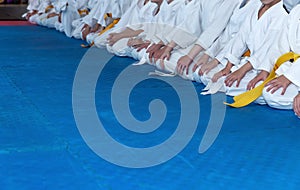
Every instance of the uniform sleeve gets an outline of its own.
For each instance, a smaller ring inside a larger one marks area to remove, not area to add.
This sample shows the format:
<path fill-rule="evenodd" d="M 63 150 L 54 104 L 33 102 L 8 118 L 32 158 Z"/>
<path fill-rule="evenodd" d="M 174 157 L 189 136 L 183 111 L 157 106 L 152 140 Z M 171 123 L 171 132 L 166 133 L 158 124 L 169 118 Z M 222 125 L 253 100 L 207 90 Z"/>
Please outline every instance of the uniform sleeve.
<path fill-rule="evenodd" d="M 87 9 L 88 5 L 88 0 L 77 0 L 76 2 L 76 6 L 77 10 L 80 10 Z"/>
<path fill-rule="evenodd" d="M 240 31 L 238 33 L 234 38 L 231 44 L 227 47 L 226 48 L 227 52 L 224 57 L 229 61 L 234 64 L 236 65 L 239 64 L 241 56 L 242 56 L 245 51 L 247 51 L 247 48 L 246 39 L 249 33 L 250 29 L 250 21 L 246 21 L 242 26 Z"/>
<path fill-rule="evenodd" d="M 34 10 L 38 10 L 40 4 L 38 0 L 33 0 L 29 1 L 29 3 L 27 7 L 27 10 L 31 11 Z"/>
<path fill-rule="evenodd" d="M 202 32 L 201 21 L 201 11 L 200 3 L 197 1 L 193 1 L 185 5 L 184 5 L 180 11 L 177 13 L 180 13 L 176 16 L 177 24 L 176 22 L 177 27 L 169 33 L 166 33 L 165 38 L 168 43 L 172 41 L 173 41 L 177 44 L 179 48 L 186 48 L 191 45 L 194 44 L 197 39 Z"/>
<path fill-rule="evenodd" d="M 221 64 L 225 66 L 226 65 L 228 61 L 225 57 L 228 51 L 233 45 L 232 45 L 234 42 L 234 38 L 232 38 L 225 46 L 215 57 Z"/>
<path fill-rule="evenodd" d="M 111 7 L 109 6 L 113 6 L 115 5 L 115 1 L 111 1 L 105 0 L 103 1 L 102 1 L 101 5 L 100 5 L 96 15 L 95 16 L 97 17 L 93 17 L 97 20 L 98 20 L 97 23 L 103 26 L 106 26 L 106 23 L 104 18 L 106 13 L 110 13 Z"/>
<path fill-rule="evenodd" d="M 46 8 L 47 8 L 47 6 L 51 4 L 49 0 L 48 0 L 41 2 L 39 5 L 38 9 L 38 13 L 44 13 Z"/>
<path fill-rule="evenodd" d="M 228 1 L 230 0 L 225 0 L 222 5 L 218 8 L 216 16 L 213 20 L 209 27 L 204 30 L 198 39 L 196 43 L 205 49 L 208 49 L 213 43 L 221 34 L 223 32 L 229 21 L 234 9 L 238 6 L 238 1 L 234 0 Z"/>
<path fill-rule="evenodd" d="M 300 79 L 299 75 L 300 71 L 300 59 L 298 59 L 298 60 L 294 62 L 291 66 L 283 75 L 288 79 L 294 84 L 298 87 L 300 87 Z"/>

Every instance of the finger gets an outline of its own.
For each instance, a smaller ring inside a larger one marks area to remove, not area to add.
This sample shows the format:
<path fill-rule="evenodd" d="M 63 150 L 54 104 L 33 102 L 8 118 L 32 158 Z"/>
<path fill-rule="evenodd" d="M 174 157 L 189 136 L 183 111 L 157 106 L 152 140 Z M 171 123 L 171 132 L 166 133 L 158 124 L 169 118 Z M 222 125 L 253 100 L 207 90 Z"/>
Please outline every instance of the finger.
<path fill-rule="evenodd" d="M 282 95 L 284 95 L 286 91 L 287 87 L 288 86 L 284 87 L 281 88 L 283 88 L 281 94 Z"/>
<path fill-rule="evenodd" d="M 229 87 L 233 86 L 231 85 L 237 80 L 234 78 L 235 77 L 231 75 L 227 81 L 227 86 Z"/>
<path fill-rule="evenodd" d="M 212 79 L 212 82 L 217 82 L 221 76 L 221 73 L 219 72 L 215 74 Z"/>
<path fill-rule="evenodd" d="M 236 87 L 239 87 L 241 80 L 242 79 L 237 79 Z"/>
<path fill-rule="evenodd" d="M 182 65 L 181 69 L 181 73 L 179 74 L 183 75 L 184 72 L 186 67 L 184 66 L 186 65 Z"/>
<path fill-rule="evenodd" d="M 247 88 L 245 89 L 249 90 L 253 89 L 255 84 L 255 82 L 256 81 L 252 80 L 247 84 Z"/>
<path fill-rule="evenodd" d="M 141 46 L 137 48 L 137 52 L 139 52 L 143 49 L 144 49 L 145 46 L 141 45 L 143 46 Z"/>
<path fill-rule="evenodd" d="M 154 56 L 154 61 L 155 63 L 161 58 L 159 56 L 155 55 Z"/>
<path fill-rule="evenodd" d="M 152 45 L 147 49 L 146 53 L 150 53 L 148 52 L 152 51 L 153 47 L 153 45 Z"/>
<path fill-rule="evenodd" d="M 298 98 L 296 98 L 297 101 L 296 105 L 297 115 L 300 116 L 300 99 Z"/>
<path fill-rule="evenodd" d="M 199 66 L 197 65 L 199 64 L 195 64 L 193 67 L 192 71 L 195 72 Z"/>
<path fill-rule="evenodd" d="M 274 79 L 270 81 L 264 86 L 269 86 L 277 82 L 277 79 Z"/>
<path fill-rule="evenodd" d="M 247 88 L 245 89 L 250 90 L 252 89 L 252 81 L 250 81 L 247 85 Z"/>
<path fill-rule="evenodd" d="M 148 56 L 150 60 L 152 60 L 154 53 L 155 52 L 149 52 L 149 55 Z"/>
<path fill-rule="evenodd" d="M 189 71 L 189 65 L 188 65 L 186 66 L 185 67 L 186 71 L 186 75 L 188 75 Z"/>
<path fill-rule="evenodd" d="M 255 88 L 259 81 L 261 81 L 261 79 L 254 79 L 252 82 L 251 89 Z"/>
<path fill-rule="evenodd" d="M 225 79 L 225 81 L 224 81 L 226 85 L 230 83 L 229 82 L 231 79 L 231 75 L 228 75 Z"/>
<path fill-rule="evenodd" d="M 181 73 L 181 69 L 182 65 L 180 63 L 177 68 L 179 69 L 177 71 L 180 75 Z"/>
<path fill-rule="evenodd" d="M 248 87 L 247 85 L 247 90 L 250 90 L 254 89 L 254 85 L 251 83 Z"/>
<path fill-rule="evenodd" d="M 298 115 L 297 112 L 298 111 L 297 108 L 297 98 L 295 97 L 293 101 L 293 109 L 296 115 Z"/>
<path fill-rule="evenodd" d="M 163 68 L 164 62 L 164 60 L 162 58 L 160 61 L 161 68 Z M 156 61 L 155 60 L 155 62 L 156 62 Z"/>
<path fill-rule="evenodd" d="M 268 92 L 273 89 L 276 85 L 276 83 L 272 82 L 267 85 L 265 86 L 268 87 L 267 89 L 267 93 Z"/>
<path fill-rule="evenodd" d="M 232 85 L 230 85 L 231 83 L 231 79 L 226 79 L 225 81 L 225 85 L 229 87 Z"/>
<path fill-rule="evenodd" d="M 294 108 L 295 112 L 298 117 L 300 116 L 300 100 L 299 102 L 300 99 L 296 97 L 295 100 L 294 104 Z"/>
<path fill-rule="evenodd" d="M 200 76 L 204 75 L 203 74 L 202 69 L 199 69 L 198 74 Z"/>
<path fill-rule="evenodd" d="M 274 85 L 270 84 L 267 88 L 266 91 L 269 92 L 274 88 Z"/>
<path fill-rule="evenodd" d="M 215 76 L 212 77 L 212 81 L 214 84 L 217 80 L 217 77 Z"/>
<path fill-rule="evenodd" d="M 154 44 L 152 44 L 149 48 L 148 50 L 151 51 L 153 50 Z"/>
<path fill-rule="evenodd" d="M 167 54 L 166 57 L 166 58 L 169 62 L 170 58 L 170 54 Z"/>
<path fill-rule="evenodd" d="M 159 59 L 165 60 L 163 59 L 165 59 L 165 55 L 163 54 L 162 54 Z"/>
<path fill-rule="evenodd" d="M 273 94 L 281 87 L 279 86 L 274 86 L 271 91 L 271 94 Z"/>
<path fill-rule="evenodd" d="M 177 64 L 176 71 L 177 69 L 177 73 L 181 74 L 180 73 L 181 62 L 178 62 Z"/>
<path fill-rule="evenodd" d="M 231 81 L 230 79 L 228 86 L 231 87 L 233 87 L 231 86 L 235 83 L 234 82 L 238 81 L 236 79 L 232 79 Z"/>

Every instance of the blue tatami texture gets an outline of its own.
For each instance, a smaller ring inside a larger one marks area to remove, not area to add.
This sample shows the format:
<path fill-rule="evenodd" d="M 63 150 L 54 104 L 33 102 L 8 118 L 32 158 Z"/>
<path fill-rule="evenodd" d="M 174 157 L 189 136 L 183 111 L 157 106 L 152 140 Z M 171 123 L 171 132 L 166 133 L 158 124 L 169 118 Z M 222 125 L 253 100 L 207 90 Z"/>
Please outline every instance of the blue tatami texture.
<path fill-rule="evenodd" d="M 105 190 L 158 190 L 239 189 L 300 189 L 300 121 L 292 111 L 277 110 L 264 106 L 253 104 L 243 108 L 237 109 L 227 107 L 221 131 L 216 140 L 208 150 L 202 154 L 198 153 L 199 146 L 211 117 L 212 97 L 199 95 L 204 85 L 193 83 L 198 97 L 200 114 L 197 129 L 191 140 L 180 153 L 165 163 L 147 168 L 127 168 L 116 165 L 105 160 L 93 152 L 84 141 L 78 130 L 73 113 L 72 102 L 72 91 L 74 78 L 78 67 L 82 59 L 88 50 L 80 47 L 82 41 L 68 38 L 63 34 L 47 28 L 36 26 L 1 26 L 0 31 L 0 185 L 0 190 L 23 189 L 94 189 Z M 111 101 L 111 94 L 115 79 L 128 66 L 137 61 L 126 57 L 113 57 L 106 65 L 98 80 L 95 93 L 95 102 L 99 117 L 109 134 L 118 142 L 131 147 L 141 148 L 154 146 L 163 142 L 173 134 L 179 122 L 181 111 L 180 99 L 171 85 L 161 81 L 159 77 L 146 80 L 138 84 L 131 92 L 129 99 L 129 105 L 133 115 L 137 120 L 146 121 L 150 116 L 148 109 L 149 103 L 154 99 L 159 99 L 165 103 L 167 111 L 165 120 L 160 128 L 148 134 L 139 134 L 123 128 L 114 114 Z M 155 69 L 148 65 L 136 66 L 136 73 Z M 109 53 L 103 49 L 98 51 L 105 56 Z M 183 80 L 183 84 L 192 82 Z M 227 101 L 231 101 L 231 97 L 227 97 Z M 134 72 L 130 77 L 135 77 Z M 218 105 L 223 105 L 221 100 Z"/>

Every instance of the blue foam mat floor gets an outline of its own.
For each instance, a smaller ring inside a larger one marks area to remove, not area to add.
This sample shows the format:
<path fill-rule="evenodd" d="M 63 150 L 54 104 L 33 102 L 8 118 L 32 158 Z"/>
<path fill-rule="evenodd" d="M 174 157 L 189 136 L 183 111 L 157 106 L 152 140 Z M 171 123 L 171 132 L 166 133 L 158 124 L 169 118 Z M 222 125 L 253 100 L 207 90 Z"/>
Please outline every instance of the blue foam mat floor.
<path fill-rule="evenodd" d="M 72 86 L 77 67 L 87 50 L 80 47 L 81 41 L 68 38 L 63 34 L 53 30 L 37 26 L 1 26 L 0 31 L 1 46 L 0 52 L 0 189 L 95 189 L 108 190 L 131 189 L 221 189 L 300 189 L 300 140 L 300 121 L 294 115 L 292 111 L 275 110 L 268 107 L 252 104 L 247 107 L 239 109 L 227 108 L 221 132 L 212 146 L 203 154 L 198 154 L 198 149 L 210 117 L 211 103 L 211 96 L 198 96 L 200 107 L 199 125 L 191 141 L 180 153 L 170 160 L 162 164 L 152 167 L 140 169 L 132 169 L 118 166 L 106 161 L 95 154 L 83 140 L 76 126 L 72 108 Z M 107 130 L 119 142 L 135 147 L 146 147 L 161 143 L 169 137 L 176 128 L 180 115 L 180 108 L 178 97 L 171 86 L 154 79 L 139 84 L 133 91 L 130 97 L 130 104 L 133 114 L 137 119 L 145 120 L 149 117 L 148 106 L 153 97 L 162 99 L 166 103 L 168 114 L 162 128 L 149 134 L 136 134 L 122 128 L 115 117 L 111 107 L 110 95 L 115 77 L 126 67 L 136 61 L 130 58 L 113 57 L 105 68 L 99 79 L 99 84 L 96 89 L 96 103 L 99 116 Z M 137 72 L 151 68 L 146 65 L 137 67 Z M 195 88 L 199 93 L 204 86 L 194 83 Z M 106 53 L 104 49 L 100 52 Z"/>

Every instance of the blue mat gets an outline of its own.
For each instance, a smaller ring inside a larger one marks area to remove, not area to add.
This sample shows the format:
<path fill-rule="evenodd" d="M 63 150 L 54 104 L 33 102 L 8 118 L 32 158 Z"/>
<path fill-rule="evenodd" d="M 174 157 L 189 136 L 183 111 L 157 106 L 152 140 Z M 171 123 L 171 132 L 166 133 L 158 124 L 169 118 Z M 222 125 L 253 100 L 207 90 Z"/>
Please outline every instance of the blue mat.
<path fill-rule="evenodd" d="M 203 154 L 198 154 L 198 149 L 211 116 L 212 97 L 199 95 L 203 85 L 193 83 L 194 87 L 198 93 L 200 115 L 197 129 L 192 139 L 180 153 L 170 160 L 162 164 L 152 167 L 140 169 L 133 169 L 117 166 L 101 158 L 90 149 L 81 136 L 76 126 L 72 108 L 72 88 L 76 70 L 87 50 L 80 47 L 81 41 L 67 38 L 64 34 L 46 28 L 35 26 L 18 26 L 14 27 L 0 27 L 1 44 L 0 51 L 0 163 L 0 189 L 99 189 L 103 190 L 134 189 L 228 189 L 298 189 L 300 185 L 300 143 L 298 139 L 300 135 L 299 120 L 292 111 L 275 110 L 268 107 L 252 104 L 247 107 L 239 109 L 227 108 L 221 131 L 213 145 Z M 146 80 L 137 85 L 130 94 L 129 102 L 132 113 L 138 120 L 144 121 L 151 117 L 147 107 L 152 99 L 161 99 L 167 105 L 167 115 L 162 127 L 148 134 L 138 134 L 122 128 L 114 114 L 111 103 L 111 93 L 115 78 L 128 66 L 135 62 L 132 58 L 113 57 L 105 67 L 99 78 L 96 89 L 96 104 L 99 117 L 109 134 L 120 143 L 133 147 L 147 147 L 156 145 L 161 143 L 171 136 L 179 122 L 180 110 L 179 97 L 171 86 L 157 78 Z M 136 67 L 136 73 L 151 69 L 151 65 Z M 100 50 L 104 55 L 106 50 Z"/>

